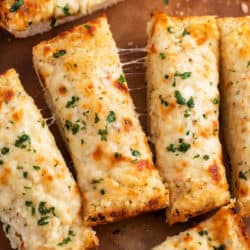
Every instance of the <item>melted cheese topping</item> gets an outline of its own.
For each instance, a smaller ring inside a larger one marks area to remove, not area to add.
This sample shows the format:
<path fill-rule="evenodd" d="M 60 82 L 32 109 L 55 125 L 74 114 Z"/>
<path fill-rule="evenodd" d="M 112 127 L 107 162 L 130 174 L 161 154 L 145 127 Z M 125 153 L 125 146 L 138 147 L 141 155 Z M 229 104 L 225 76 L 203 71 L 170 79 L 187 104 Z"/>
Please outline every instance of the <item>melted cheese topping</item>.
<path fill-rule="evenodd" d="M 250 130 L 250 105 L 249 101 L 250 95 L 250 46 L 249 42 L 250 36 L 250 17 L 245 17 L 243 18 L 225 18 L 219 20 L 221 31 L 222 66 L 223 78 L 222 90 L 223 96 L 222 102 L 223 106 L 224 134 L 226 144 L 230 159 L 232 168 L 232 184 L 233 190 L 243 214 L 249 216 L 250 214 L 250 136 L 249 138 Z"/>
<path fill-rule="evenodd" d="M 4 225 L 4 229 L 7 236 L 10 240 L 12 248 L 26 250 L 86 249 L 96 246 L 97 242 L 94 232 L 83 225 L 83 221 L 81 217 L 81 197 L 77 186 L 71 174 L 67 168 L 61 154 L 57 148 L 54 139 L 40 113 L 36 107 L 32 99 L 26 93 L 21 85 L 18 76 L 14 70 L 10 70 L 0 76 L 0 179 L 0 218 Z"/>
<path fill-rule="evenodd" d="M 18 37 L 25 37 L 30 36 L 47 31 L 56 26 L 65 22 L 68 22 L 73 20 L 79 18 L 84 15 L 89 14 L 99 9 L 112 5 L 122 0 L 41 0 L 37 1 L 33 0 L 2 0 L 0 3 L 0 26 L 12 33 Z"/>
<path fill-rule="evenodd" d="M 73 159 L 77 174 L 78 183 L 83 193 L 86 206 L 84 215 L 87 222 L 91 224 L 102 223 L 138 214 L 138 213 L 166 207 L 168 200 L 168 195 L 160 178 L 158 172 L 153 165 L 151 152 L 147 143 L 146 137 L 142 130 L 131 98 L 129 94 L 127 84 L 122 71 L 117 49 L 105 17 L 101 17 L 86 24 L 74 28 L 70 31 L 66 32 L 51 40 L 40 44 L 33 49 L 34 63 L 43 85 L 49 93 L 52 103 L 53 110 L 57 113 L 59 123 Z"/>
<path fill-rule="evenodd" d="M 160 13 L 154 15 L 149 25 L 148 32 L 149 36 L 147 66 L 148 95 L 150 127 L 153 143 L 155 144 L 157 164 L 161 171 L 163 178 L 167 181 L 170 191 L 170 206 L 167 213 L 169 224 L 187 220 L 188 218 L 215 208 L 228 202 L 229 196 L 224 167 L 222 161 L 221 145 L 218 136 L 219 124 L 218 120 L 219 108 L 218 75 L 218 32 L 215 17 L 172 18 Z"/>
<path fill-rule="evenodd" d="M 168 237 L 165 242 L 158 246 L 152 249 L 155 250 L 220 250 L 236 250 L 234 249 L 246 250 L 250 249 L 250 242 L 247 236 L 243 222 L 238 212 L 238 208 L 234 206 L 234 201 L 230 204 L 222 208 L 213 216 L 209 219 L 193 228 L 181 233 L 176 236 Z"/>

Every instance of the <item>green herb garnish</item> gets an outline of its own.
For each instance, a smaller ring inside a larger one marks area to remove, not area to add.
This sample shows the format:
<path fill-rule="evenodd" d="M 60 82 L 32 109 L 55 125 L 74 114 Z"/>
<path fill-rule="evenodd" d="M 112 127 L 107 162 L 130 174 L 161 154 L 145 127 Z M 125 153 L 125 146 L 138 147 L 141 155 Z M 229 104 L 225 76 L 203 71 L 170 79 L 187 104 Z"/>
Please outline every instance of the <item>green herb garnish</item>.
<path fill-rule="evenodd" d="M 24 1 L 22 0 L 15 0 L 14 4 L 11 6 L 9 10 L 11 11 L 9 12 L 14 12 L 18 10 L 24 3 Z"/>
<path fill-rule="evenodd" d="M 79 97 L 75 96 L 72 96 L 71 100 L 68 101 L 66 105 L 66 108 L 72 108 L 76 107 L 76 102 L 80 101 L 79 100 Z"/>
<path fill-rule="evenodd" d="M 53 56 L 54 58 L 58 58 L 66 54 L 66 50 L 59 50 L 59 51 L 54 53 Z"/>
<path fill-rule="evenodd" d="M 116 116 L 114 111 L 110 111 L 106 119 L 107 122 L 111 123 L 115 121 L 116 120 Z"/>

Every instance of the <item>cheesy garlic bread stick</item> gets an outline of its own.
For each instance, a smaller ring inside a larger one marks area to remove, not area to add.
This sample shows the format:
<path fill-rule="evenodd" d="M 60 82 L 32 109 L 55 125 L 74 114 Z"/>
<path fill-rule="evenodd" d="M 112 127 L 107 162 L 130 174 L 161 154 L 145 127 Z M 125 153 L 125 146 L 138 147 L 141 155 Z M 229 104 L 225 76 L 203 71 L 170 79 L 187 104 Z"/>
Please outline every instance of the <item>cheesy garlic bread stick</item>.
<path fill-rule="evenodd" d="M 17 37 L 22 38 L 31 36 L 48 31 L 53 28 L 63 23 L 69 22 L 91 13 L 99 9 L 105 8 L 122 0 L 38 0 L 40 1 L 32 0 L 0 0 L 0 26 L 16 36 Z"/>
<path fill-rule="evenodd" d="M 244 216 L 250 216 L 250 112 L 249 114 L 250 106 L 249 100 L 250 94 L 250 45 L 249 41 L 250 37 L 250 17 L 243 17 L 239 18 L 225 18 L 219 19 L 219 24 L 221 32 L 222 69 L 222 107 L 223 129 L 226 146 L 229 156 L 232 169 L 232 186 L 235 197 L 236 196 L 238 204 Z"/>
<path fill-rule="evenodd" d="M 90 229 L 84 226 L 81 214 L 81 197 L 77 186 L 63 159 L 61 154 L 57 148 L 53 137 L 39 111 L 35 105 L 31 97 L 27 95 L 22 86 L 15 70 L 12 69 L 0 75 L 0 216 L 6 235 L 9 239 L 13 249 L 28 250 L 57 250 L 61 249 L 74 250 L 90 249 L 96 246 L 98 242 L 94 232 Z"/>
<path fill-rule="evenodd" d="M 162 13 L 156 13 L 150 22 L 148 28 L 149 35 L 147 65 L 148 99 L 149 127 L 156 153 L 156 164 L 159 168 L 162 176 L 168 185 L 170 192 L 170 203 L 167 213 L 168 222 L 171 224 L 185 221 L 189 218 L 223 205 L 229 200 L 229 193 L 222 158 L 221 146 L 218 135 L 219 125 L 218 119 L 219 111 L 218 72 L 218 44 L 219 34 L 215 17 L 169 17 Z"/>
<path fill-rule="evenodd" d="M 166 207 L 168 202 L 168 194 L 152 161 L 152 155 L 145 135 L 142 130 L 130 96 L 119 58 L 117 49 L 108 25 L 106 17 L 103 16 L 65 32 L 51 40 L 42 42 L 33 48 L 33 56 L 34 64 L 42 85 L 48 93 L 47 98 L 49 103 L 56 114 L 58 122 L 72 156 L 77 175 L 77 179 L 83 195 L 85 210 L 84 216 L 87 223 L 92 225 L 109 222 L 138 214 L 142 212 L 154 210 Z"/>
<path fill-rule="evenodd" d="M 210 218 L 194 227 L 190 229 L 183 232 L 176 236 L 167 237 L 166 241 L 160 245 L 152 249 L 155 250 L 180 250 L 184 249 L 191 250 L 234 250 L 238 249 L 243 250 L 250 250 L 250 242 L 246 232 L 245 226 L 239 213 L 239 209 L 234 205 L 234 201 L 230 204 L 221 208 L 217 213 Z"/>

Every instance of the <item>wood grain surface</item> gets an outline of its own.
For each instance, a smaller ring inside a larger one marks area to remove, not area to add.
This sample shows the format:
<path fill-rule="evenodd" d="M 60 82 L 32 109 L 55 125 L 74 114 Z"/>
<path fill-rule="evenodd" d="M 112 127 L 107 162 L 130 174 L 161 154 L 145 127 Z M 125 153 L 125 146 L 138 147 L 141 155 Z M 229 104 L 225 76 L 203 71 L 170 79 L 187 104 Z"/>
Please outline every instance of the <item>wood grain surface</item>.
<path fill-rule="evenodd" d="M 162 0 L 127 0 L 106 10 L 109 22 L 115 39 L 119 48 L 137 47 L 142 48 L 146 45 L 147 40 L 146 29 L 146 24 L 150 17 L 150 13 L 155 10 L 161 10 L 166 12 L 170 15 L 206 15 L 229 16 L 236 16 L 247 15 L 246 6 L 248 6 L 250 12 L 250 1 L 230 0 L 169 0 L 169 4 L 165 5 Z M 112 224 L 96 227 L 97 233 L 100 240 L 100 250 L 147 250 L 163 241 L 167 235 L 172 235 L 193 225 L 204 218 L 204 216 L 196 219 L 187 224 L 177 225 L 170 228 L 166 225 L 165 220 L 164 211 L 160 211 L 155 213 L 142 215 L 136 218 L 131 219 Z M 30 38 L 24 39 L 16 39 L 11 35 L 0 29 L 0 72 L 14 67 L 19 73 L 22 81 L 26 90 L 33 98 L 45 117 L 52 117 L 44 101 L 43 93 L 36 76 L 32 64 L 32 47 L 42 40 L 48 39 L 77 24 L 80 24 L 97 16 L 105 11 L 101 11 L 90 16 L 85 17 L 77 21 L 59 27 L 50 32 Z M 127 78 L 133 99 L 140 114 L 141 121 L 146 131 L 146 85 L 143 73 L 144 69 L 139 65 L 131 65 L 123 69 L 128 73 Z M 70 168 L 72 168 L 72 164 L 56 126 L 52 124 L 51 129 L 56 138 L 57 144 L 62 151 L 67 161 Z M 11 250 L 8 242 L 1 229 L 0 234 L 0 250 Z M 139 53 L 133 53 L 129 56 L 125 55 L 121 53 L 121 58 L 123 62 L 131 60 L 146 55 Z M 141 74 L 136 74 L 132 72 L 138 72 Z M 246 224 L 250 224 L 250 220 Z"/>

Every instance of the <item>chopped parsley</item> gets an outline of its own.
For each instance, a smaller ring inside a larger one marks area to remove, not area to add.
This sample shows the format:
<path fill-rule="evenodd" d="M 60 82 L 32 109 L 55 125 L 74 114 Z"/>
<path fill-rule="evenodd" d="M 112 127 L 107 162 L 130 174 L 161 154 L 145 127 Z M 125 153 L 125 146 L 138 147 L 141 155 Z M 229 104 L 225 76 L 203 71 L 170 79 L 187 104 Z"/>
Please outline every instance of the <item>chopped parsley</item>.
<path fill-rule="evenodd" d="M 104 181 L 104 179 L 102 178 L 98 178 L 100 179 L 93 179 L 91 182 L 91 184 L 98 184 L 102 181 Z"/>
<path fill-rule="evenodd" d="M 95 113 L 95 123 L 97 123 L 101 120 L 100 119 L 97 113 Z"/>
<path fill-rule="evenodd" d="M 20 136 L 19 136 L 17 140 L 16 140 L 14 145 L 19 148 L 24 149 L 28 148 L 29 149 L 31 144 L 31 140 L 29 135 L 25 134 L 24 134 Z"/>
<path fill-rule="evenodd" d="M 176 152 L 177 149 L 174 144 L 169 144 L 167 147 L 167 151 L 172 152 Z"/>
<path fill-rule="evenodd" d="M 42 201 L 39 203 L 38 210 L 41 215 L 46 215 L 51 213 L 55 216 L 56 216 L 55 211 L 55 207 L 52 207 L 54 206 L 48 208 L 47 209 L 46 204 L 48 202 Z"/>
<path fill-rule="evenodd" d="M 40 166 L 36 165 L 35 166 L 34 164 L 33 169 L 37 171 L 40 170 Z"/>
<path fill-rule="evenodd" d="M 15 0 L 14 4 L 11 6 L 9 10 L 11 11 L 9 12 L 14 12 L 18 10 L 24 3 L 24 1 L 22 0 Z"/>
<path fill-rule="evenodd" d="M 84 27 L 88 30 L 90 27 L 91 26 L 87 23 L 88 24 L 84 24 Z"/>
<path fill-rule="evenodd" d="M 74 123 L 70 122 L 72 121 L 66 120 L 64 125 L 67 130 L 71 131 L 74 136 L 76 134 L 80 131 L 78 130 L 82 130 L 86 129 L 86 123 L 87 122 L 78 120 Z"/>
<path fill-rule="evenodd" d="M 75 96 L 72 96 L 71 100 L 68 101 L 66 105 L 66 108 L 72 108 L 76 107 L 76 103 L 79 101 L 79 97 Z"/>
<path fill-rule="evenodd" d="M 190 149 L 191 145 L 185 142 L 184 139 L 180 138 L 178 141 L 179 143 L 178 145 L 170 144 L 168 145 L 166 149 L 168 150 L 166 151 L 172 152 L 174 152 L 172 153 L 179 151 L 177 152 L 181 152 L 184 153 Z"/>
<path fill-rule="evenodd" d="M 66 4 L 62 9 L 64 13 L 66 16 L 70 16 L 71 14 L 70 13 L 70 9 L 68 4 Z"/>
<path fill-rule="evenodd" d="M 141 153 L 137 150 L 135 150 L 131 148 L 130 150 L 132 155 L 132 156 L 137 157 L 141 155 Z"/>
<path fill-rule="evenodd" d="M 28 177 L 28 172 L 26 171 L 24 172 L 23 173 L 23 177 L 26 178 Z"/>
<path fill-rule="evenodd" d="M 54 53 L 53 56 L 54 58 L 58 58 L 66 54 L 66 50 L 59 50 L 59 51 Z"/>
<path fill-rule="evenodd" d="M 198 232 L 200 236 L 208 235 L 208 231 L 204 230 L 202 230 Z"/>
<path fill-rule="evenodd" d="M 176 90 L 175 92 L 175 96 L 177 104 L 182 105 L 188 105 L 186 106 L 190 109 L 195 107 L 193 106 L 195 106 L 193 97 L 190 97 L 188 101 L 186 101 L 186 99 L 181 95 L 180 91 Z M 186 109 L 184 115 L 186 118 L 185 114 L 187 113 Z"/>
<path fill-rule="evenodd" d="M 119 78 L 118 77 L 118 82 L 121 84 L 125 83 L 126 81 L 125 77 L 123 77 L 125 76 L 121 74 Z"/>
<path fill-rule="evenodd" d="M 104 129 L 99 129 L 98 131 L 98 135 L 100 135 L 101 139 L 101 141 L 107 141 L 107 137 L 108 133 L 107 127 Z"/>
<path fill-rule="evenodd" d="M 219 104 L 219 98 L 215 97 L 217 98 L 213 98 L 212 102 L 214 103 L 212 104 L 217 104 L 215 105 Z"/>
<path fill-rule="evenodd" d="M 247 64 L 247 67 L 250 67 L 250 59 Z"/>
<path fill-rule="evenodd" d="M 4 161 L 0 159 L 0 165 L 3 165 L 4 163 Z"/>
<path fill-rule="evenodd" d="M 167 106 L 168 106 L 168 102 L 162 98 L 161 94 L 159 97 L 159 98 L 162 105 Z"/>
<path fill-rule="evenodd" d="M 170 34 L 175 33 L 173 31 L 173 27 L 170 27 L 170 25 L 167 29 L 167 30 Z"/>
<path fill-rule="evenodd" d="M 71 237 L 74 236 L 75 236 L 75 234 L 73 230 L 71 228 L 68 232 L 68 236 L 64 239 L 62 239 L 64 240 L 56 245 L 61 246 L 67 245 L 71 240 Z"/>
<path fill-rule="evenodd" d="M 40 218 L 37 222 L 37 223 L 39 226 L 43 226 L 49 224 L 49 223 L 48 219 L 51 217 L 48 216 L 44 216 Z"/>
<path fill-rule="evenodd" d="M 8 154 L 9 152 L 9 148 L 8 147 L 4 147 L 1 149 L 1 153 L 4 155 Z"/>
<path fill-rule="evenodd" d="M 186 102 L 185 98 L 181 95 L 180 91 L 176 90 L 175 93 L 176 102 L 181 105 L 185 105 L 186 103 Z"/>
<path fill-rule="evenodd" d="M 242 179 L 247 180 L 246 172 L 247 174 L 247 172 L 240 171 L 239 174 L 239 178 Z"/>
<path fill-rule="evenodd" d="M 199 158 L 200 156 L 200 154 L 198 154 L 194 156 L 193 159 Z"/>
<path fill-rule="evenodd" d="M 210 158 L 209 155 L 204 155 L 203 158 L 204 160 L 208 160 Z"/>
<path fill-rule="evenodd" d="M 105 195 L 105 190 L 103 189 L 101 189 L 100 192 L 102 195 Z"/>
<path fill-rule="evenodd" d="M 187 72 L 181 73 L 177 71 L 176 71 L 174 76 L 177 77 L 179 77 L 183 80 L 190 78 L 192 74 L 192 72 Z"/>
<path fill-rule="evenodd" d="M 34 215 L 35 213 L 35 208 L 32 201 L 25 201 L 25 205 L 27 208 L 31 208 L 31 214 Z"/>
<path fill-rule="evenodd" d="M 185 27 L 184 31 L 183 31 L 181 36 L 184 37 L 187 35 L 190 35 L 190 31 L 189 33 Z"/>
<path fill-rule="evenodd" d="M 179 143 L 178 148 L 177 148 L 179 152 L 183 152 L 183 153 L 189 150 L 190 148 L 190 144 L 186 143 L 185 143 L 183 139 L 179 139 Z"/>
<path fill-rule="evenodd" d="M 159 54 L 161 59 L 163 60 L 166 59 L 166 54 L 165 53 L 161 53 Z"/>
<path fill-rule="evenodd" d="M 110 111 L 106 119 L 107 122 L 110 123 L 114 122 L 116 120 L 116 116 L 114 111 Z"/>
<path fill-rule="evenodd" d="M 188 103 L 186 103 L 189 108 L 194 108 L 194 101 L 193 97 L 189 97 L 191 98 L 186 102 Z"/>
<path fill-rule="evenodd" d="M 71 240 L 71 238 L 70 237 L 66 237 L 63 241 L 57 244 L 59 246 L 63 246 L 68 244 Z"/>

